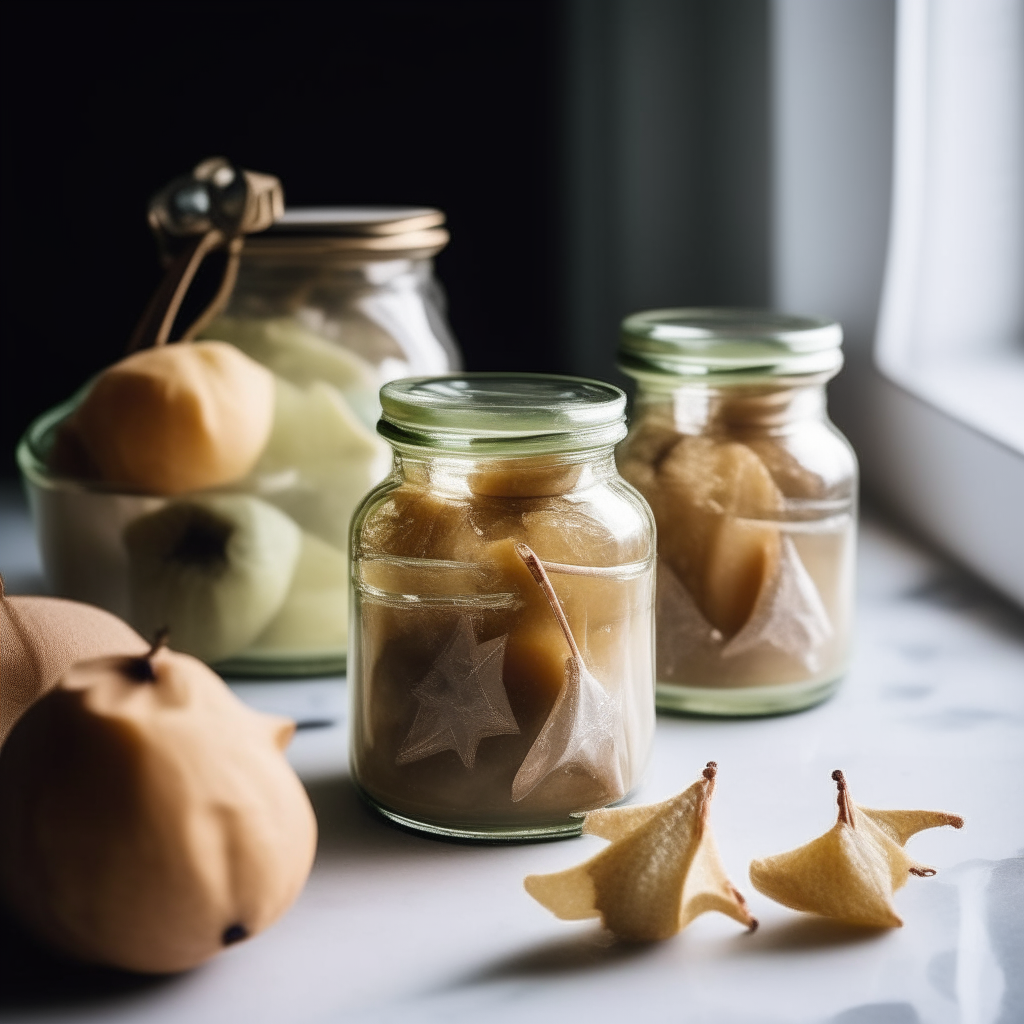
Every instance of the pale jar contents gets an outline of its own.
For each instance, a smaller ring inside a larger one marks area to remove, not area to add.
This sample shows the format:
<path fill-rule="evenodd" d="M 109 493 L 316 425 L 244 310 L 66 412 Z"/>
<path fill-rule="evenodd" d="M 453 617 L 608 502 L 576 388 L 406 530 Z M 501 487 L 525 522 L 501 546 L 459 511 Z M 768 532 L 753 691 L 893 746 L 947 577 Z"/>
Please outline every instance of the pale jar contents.
<path fill-rule="evenodd" d="M 659 707 L 710 714 L 754 714 L 796 710 L 826 697 L 845 671 L 850 641 L 856 517 L 856 463 L 851 448 L 826 418 L 824 384 L 841 366 L 839 325 L 773 314 L 723 310 L 666 310 L 632 316 L 625 321 L 620 366 L 638 381 L 632 428 L 617 454 L 620 471 L 649 501 L 658 526 L 657 661 Z"/>
<path fill-rule="evenodd" d="M 492 839 L 577 834 L 582 826 L 578 813 L 619 801 L 635 787 L 646 764 L 653 733 L 653 524 L 646 504 L 616 473 L 611 449 L 623 433 L 624 396 L 612 386 L 574 379 L 523 375 L 471 375 L 395 382 L 383 388 L 381 432 L 396 448 L 395 473 L 362 505 L 353 529 L 354 625 L 350 669 L 353 776 L 367 800 L 390 819 L 433 834 Z"/>

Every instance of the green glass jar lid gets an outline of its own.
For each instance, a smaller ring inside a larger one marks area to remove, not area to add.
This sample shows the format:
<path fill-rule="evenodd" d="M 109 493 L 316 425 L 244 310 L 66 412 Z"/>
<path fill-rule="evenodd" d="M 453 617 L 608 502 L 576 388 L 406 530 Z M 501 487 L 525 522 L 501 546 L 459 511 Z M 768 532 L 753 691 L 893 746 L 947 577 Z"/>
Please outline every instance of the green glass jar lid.
<path fill-rule="evenodd" d="M 616 444 L 625 434 L 625 394 L 614 386 L 589 379 L 551 375 L 499 373 L 473 373 L 460 375 L 401 379 L 384 385 L 380 393 L 382 413 L 377 432 L 394 444 L 478 455 L 537 455 L 585 451 Z"/>
<path fill-rule="evenodd" d="M 619 360 L 620 369 L 634 377 L 714 378 L 717 383 L 750 381 L 766 377 L 784 377 L 836 373 L 842 364 L 842 329 L 840 323 L 823 319 L 787 315 L 772 311 L 720 308 L 681 308 L 652 310 L 631 315 L 623 321 Z"/>

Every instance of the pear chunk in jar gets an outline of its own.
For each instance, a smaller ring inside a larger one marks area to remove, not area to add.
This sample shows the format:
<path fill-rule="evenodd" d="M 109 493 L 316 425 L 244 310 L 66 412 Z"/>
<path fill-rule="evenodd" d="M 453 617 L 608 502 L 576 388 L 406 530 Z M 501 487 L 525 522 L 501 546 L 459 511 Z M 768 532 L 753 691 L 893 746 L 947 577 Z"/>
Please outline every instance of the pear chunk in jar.
<path fill-rule="evenodd" d="M 611 386 L 572 377 L 472 375 L 399 381 L 383 387 L 380 431 L 396 450 L 393 474 L 363 502 L 353 524 L 353 631 L 350 670 L 352 775 L 369 804 L 398 824 L 439 836 L 498 840 L 579 834 L 583 813 L 619 801 L 637 786 L 648 758 L 654 723 L 653 629 L 654 535 L 650 509 L 614 469 L 613 446 L 624 434 L 624 394 Z"/>

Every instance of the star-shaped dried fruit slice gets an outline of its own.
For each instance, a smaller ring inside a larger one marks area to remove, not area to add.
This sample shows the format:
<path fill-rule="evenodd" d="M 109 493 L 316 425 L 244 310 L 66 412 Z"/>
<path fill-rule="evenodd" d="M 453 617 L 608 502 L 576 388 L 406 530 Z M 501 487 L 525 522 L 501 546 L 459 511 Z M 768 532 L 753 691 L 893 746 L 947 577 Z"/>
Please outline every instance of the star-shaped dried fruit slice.
<path fill-rule="evenodd" d="M 795 850 L 750 863 L 750 881 L 759 892 L 790 908 L 833 918 L 847 923 L 872 927 L 898 927 L 903 924 L 892 903 L 893 892 L 905 884 L 909 875 L 934 876 L 935 869 L 918 864 L 902 849 L 910 837 L 921 830 L 946 825 L 962 828 L 963 818 L 943 812 L 903 810 L 875 810 L 854 805 L 841 770 L 831 774 L 838 787 L 838 821 L 826 834 Z"/>
<path fill-rule="evenodd" d="M 412 691 L 420 705 L 409 733 L 396 758 L 398 765 L 407 764 L 446 750 L 455 750 L 466 768 L 473 768 L 479 742 L 486 737 L 518 734 L 520 730 L 511 709 L 503 682 L 503 664 L 507 635 L 478 644 L 468 617 L 462 616 L 451 639 L 426 676 Z"/>
<path fill-rule="evenodd" d="M 512 799 L 517 802 L 525 798 L 547 778 L 557 771 L 575 767 L 585 772 L 603 787 L 602 802 L 611 803 L 625 795 L 625 786 L 620 765 L 617 739 L 620 728 L 619 700 L 608 692 L 586 667 L 567 620 L 541 561 L 526 544 L 516 544 L 517 552 L 544 593 L 571 652 L 566 662 L 564 683 L 546 721 L 513 780 Z"/>
<path fill-rule="evenodd" d="M 561 919 L 572 920 L 600 917 L 605 927 L 621 938 L 640 942 L 670 938 L 702 913 L 717 910 L 753 930 L 757 925 L 740 893 L 731 885 L 725 873 L 709 823 L 709 813 L 716 775 L 716 763 L 709 762 L 700 779 L 684 792 L 665 802 L 650 805 L 599 810 L 586 814 L 584 832 L 611 839 L 611 845 L 589 861 L 560 873 L 528 876 L 523 882 L 527 892 Z"/>

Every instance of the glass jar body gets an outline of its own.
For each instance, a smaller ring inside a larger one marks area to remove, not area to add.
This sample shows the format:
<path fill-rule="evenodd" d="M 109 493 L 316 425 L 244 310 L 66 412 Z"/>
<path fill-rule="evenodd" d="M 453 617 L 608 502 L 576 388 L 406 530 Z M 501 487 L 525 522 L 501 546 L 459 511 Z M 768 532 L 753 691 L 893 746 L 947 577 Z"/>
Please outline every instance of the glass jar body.
<path fill-rule="evenodd" d="M 597 455 L 476 460 L 407 453 L 397 456 L 392 477 L 366 499 L 354 520 L 352 541 L 351 762 L 354 781 L 371 804 L 399 824 L 437 835 L 493 840 L 579 834 L 582 819 L 573 815 L 623 799 L 637 784 L 648 760 L 654 725 L 653 648 L 654 527 L 647 505 L 617 474 L 610 448 Z M 516 545 L 526 545 L 541 560 L 578 649 L 578 664 L 550 602 Z"/>
<path fill-rule="evenodd" d="M 233 675 L 282 677 L 341 672 L 346 664 L 349 618 L 348 539 L 352 515 L 362 498 L 389 473 L 391 450 L 373 429 L 379 414 L 378 390 L 385 381 L 411 373 L 445 373 L 458 363 L 429 257 L 380 259 L 298 250 L 304 242 L 290 239 L 285 251 L 261 251 L 257 242 L 247 243 L 229 306 L 201 332 L 202 338 L 230 342 L 273 372 L 275 409 L 271 437 L 248 475 L 210 490 L 166 496 L 130 492 L 99 481 L 72 478 L 51 468 L 54 442 L 83 395 L 40 418 L 27 433 L 18 452 L 50 588 L 58 595 L 99 604 L 147 632 L 156 618 L 172 629 L 175 646 L 215 664 L 219 671 Z M 230 531 L 245 551 L 226 561 L 246 580 L 229 596 L 214 572 L 196 573 L 187 600 L 169 600 L 169 578 L 144 567 L 154 560 L 142 535 L 181 528 L 186 539 L 211 525 L 211 515 L 218 530 Z"/>
<path fill-rule="evenodd" d="M 720 385 L 648 378 L 638 381 L 632 424 L 616 455 L 620 471 L 650 502 L 658 527 L 657 654 L 658 706 L 667 710 L 718 715 L 768 714 L 796 710 L 824 699 L 835 689 L 846 668 L 849 653 L 855 580 L 854 562 L 857 508 L 857 463 L 851 447 L 827 418 L 823 377 Z"/>

